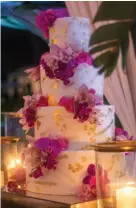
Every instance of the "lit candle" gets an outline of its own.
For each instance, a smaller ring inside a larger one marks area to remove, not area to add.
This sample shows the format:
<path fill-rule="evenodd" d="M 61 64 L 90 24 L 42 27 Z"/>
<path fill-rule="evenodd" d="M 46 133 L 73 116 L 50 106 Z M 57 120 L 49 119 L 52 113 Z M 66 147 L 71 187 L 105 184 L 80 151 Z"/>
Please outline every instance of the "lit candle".
<path fill-rule="evenodd" d="M 1 179 L 0 183 L 1 181 L 0 185 L 1 189 L 4 185 L 4 173 L 5 172 L 1 171 Z"/>
<path fill-rule="evenodd" d="M 26 170 L 24 165 L 22 164 L 20 159 L 16 158 L 18 159 L 15 159 L 11 160 L 10 164 L 8 166 L 8 178 L 16 181 L 19 181 L 23 180 L 21 181 L 25 180 L 25 174 Z"/>
<path fill-rule="evenodd" d="M 124 188 L 118 189 L 116 192 L 116 200 L 117 206 L 115 207 L 120 208 L 127 208 L 131 207 L 132 208 L 136 208 L 136 188 L 134 187 L 126 187 Z"/>

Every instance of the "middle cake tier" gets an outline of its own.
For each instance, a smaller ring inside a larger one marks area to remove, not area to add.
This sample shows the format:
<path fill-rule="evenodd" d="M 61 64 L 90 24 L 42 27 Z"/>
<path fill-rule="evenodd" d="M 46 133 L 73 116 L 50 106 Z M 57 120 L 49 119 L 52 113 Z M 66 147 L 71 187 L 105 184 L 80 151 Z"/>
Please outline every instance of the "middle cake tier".
<path fill-rule="evenodd" d="M 99 123 L 98 124 L 94 123 L 91 124 L 88 120 L 82 123 L 78 121 L 79 120 L 73 118 L 73 114 L 68 112 L 64 107 L 55 106 L 43 107 L 38 108 L 37 111 L 35 130 L 35 138 L 38 139 L 41 137 L 45 137 L 50 135 L 59 137 L 59 136 L 64 137 L 69 140 L 69 149 L 78 150 L 86 148 L 88 144 L 95 143 L 93 142 L 99 143 L 113 140 L 114 136 L 114 127 L 115 129 L 114 120 L 114 106 L 108 105 L 100 105 L 96 107 L 95 106 L 95 110 L 99 110 L 100 114 L 98 118 Z"/>

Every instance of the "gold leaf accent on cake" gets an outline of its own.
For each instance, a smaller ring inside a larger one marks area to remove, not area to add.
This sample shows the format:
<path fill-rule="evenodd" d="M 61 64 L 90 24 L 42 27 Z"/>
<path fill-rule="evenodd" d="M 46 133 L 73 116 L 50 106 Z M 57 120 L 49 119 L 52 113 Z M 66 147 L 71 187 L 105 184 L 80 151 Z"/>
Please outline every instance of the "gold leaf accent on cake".
<path fill-rule="evenodd" d="M 81 165 L 78 161 L 75 165 L 69 164 L 68 167 L 69 170 L 74 173 L 81 171 L 83 169 L 83 165 Z"/>
<path fill-rule="evenodd" d="M 36 122 L 37 131 L 38 130 L 39 130 L 41 123 L 38 119 Z"/>
<path fill-rule="evenodd" d="M 42 137 L 46 135 L 46 132 L 42 132 L 41 134 L 40 132 L 40 137 Z"/>
<path fill-rule="evenodd" d="M 36 187 L 36 196 L 37 198 L 40 197 L 39 191 L 40 193 L 40 187 L 36 186 L 35 189 Z"/>
<path fill-rule="evenodd" d="M 63 121 L 62 115 L 62 111 L 58 110 L 56 110 L 53 114 L 53 120 L 56 122 L 60 121 L 58 122 Z"/>
<path fill-rule="evenodd" d="M 57 79 L 53 84 L 53 88 L 56 89 L 57 89 L 59 85 L 59 81 Z"/>
<path fill-rule="evenodd" d="M 87 157 L 85 156 L 81 156 L 81 160 L 84 162 L 87 161 Z"/>
<path fill-rule="evenodd" d="M 88 125 L 84 125 L 84 129 L 85 131 L 88 130 Z"/>
<path fill-rule="evenodd" d="M 76 72 L 76 68 L 73 68 L 73 72 L 75 73 Z"/>
<path fill-rule="evenodd" d="M 67 33 L 67 28 L 66 28 L 61 31 L 65 34 Z"/>
<path fill-rule="evenodd" d="M 67 129 L 67 125 L 65 124 L 63 124 L 61 128 L 61 131 L 65 131 Z"/>
<path fill-rule="evenodd" d="M 48 98 L 48 102 L 49 106 L 53 106 L 57 104 L 55 100 L 54 95 L 49 95 Z"/>
<path fill-rule="evenodd" d="M 68 157 L 68 156 L 69 155 L 66 154 L 58 156 L 58 160 L 65 159 L 69 158 Z"/>
<path fill-rule="evenodd" d="M 42 80 L 44 82 L 46 79 L 47 81 L 47 76 L 45 75 Z"/>
<path fill-rule="evenodd" d="M 60 125 L 60 123 L 56 122 L 56 126 L 59 127 Z"/>
<path fill-rule="evenodd" d="M 57 40 L 56 39 L 52 39 L 51 42 L 53 44 L 57 44 Z"/>
<path fill-rule="evenodd" d="M 51 27 L 50 30 L 51 33 L 54 33 L 55 32 L 55 28 L 53 27 Z"/>
<path fill-rule="evenodd" d="M 36 181 L 33 183 L 38 184 L 43 186 L 47 185 L 48 186 L 54 186 L 58 185 L 54 182 L 48 182 L 40 181 Z"/>
<path fill-rule="evenodd" d="M 90 140 L 91 143 L 96 141 L 95 140 L 95 139 L 91 137 Z"/>

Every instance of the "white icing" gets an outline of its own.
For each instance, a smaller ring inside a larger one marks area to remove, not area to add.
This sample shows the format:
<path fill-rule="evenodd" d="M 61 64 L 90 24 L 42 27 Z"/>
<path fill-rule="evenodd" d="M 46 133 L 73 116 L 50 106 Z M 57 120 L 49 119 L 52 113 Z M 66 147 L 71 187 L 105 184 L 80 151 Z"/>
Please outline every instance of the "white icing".
<path fill-rule="evenodd" d="M 103 99 L 103 93 L 104 79 L 104 75 L 100 75 L 98 74 L 98 70 L 93 67 L 94 66 L 90 66 L 87 64 L 82 64 L 78 66 L 75 71 L 76 71 L 74 75 L 71 79 L 71 83 L 73 84 L 65 86 L 61 80 L 49 79 L 51 78 L 46 77 L 45 72 L 45 71 L 42 67 L 40 68 L 41 78 L 41 90 L 43 95 L 52 95 L 54 96 L 54 100 L 58 103 L 61 97 L 64 96 L 75 96 L 78 91 L 79 87 L 83 84 L 85 84 L 88 88 L 89 89 L 94 88 L 98 96 L 102 99 Z M 57 88 L 55 85 L 56 81 L 58 83 Z"/>
<path fill-rule="evenodd" d="M 29 172 L 30 174 L 32 168 L 30 163 L 26 162 L 26 168 L 27 172 L 26 175 L 27 187 L 27 191 L 36 192 L 47 194 L 56 195 L 75 195 L 79 187 L 82 183 L 82 181 L 87 172 L 88 165 L 95 162 L 95 155 L 94 151 L 64 151 L 59 155 L 63 157 L 60 159 L 56 170 L 45 170 L 45 176 L 41 177 L 38 179 L 30 178 L 29 176 Z M 73 172 L 71 171 L 74 170 L 77 168 L 77 164 L 75 163 L 79 163 L 80 167 L 79 166 L 79 171 Z M 72 169 L 69 169 L 69 165 L 72 165 Z M 27 157 L 26 160 L 27 162 Z"/>
<path fill-rule="evenodd" d="M 88 50 L 90 35 L 90 28 L 89 19 L 85 18 L 69 17 L 66 17 L 62 18 L 58 18 L 54 23 L 53 28 L 50 29 L 49 33 L 50 41 L 51 44 L 53 40 L 54 40 L 57 45 L 61 48 L 65 48 L 67 45 L 72 47 L 77 50 L 82 50 L 83 48 L 86 52 Z"/>
<path fill-rule="evenodd" d="M 81 123 L 77 120 L 73 118 L 73 114 L 65 110 L 65 108 L 57 106 L 46 107 L 38 108 L 37 115 L 37 119 L 40 124 L 37 129 L 37 125 L 35 128 L 35 138 L 37 139 L 43 136 L 49 136 L 47 135 L 51 134 L 54 136 L 62 136 L 66 137 L 69 141 L 69 149 L 80 149 L 86 146 L 87 145 L 91 144 L 91 142 L 98 142 L 96 143 L 105 142 L 113 139 L 114 135 L 114 108 L 113 106 L 105 105 L 100 105 L 100 106 L 95 107 L 101 111 L 102 115 L 99 119 L 99 120 L 101 124 L 97 124 L 96 127 L 96 132 L 93 133 L 94 125 L 89 123 L 88 121 Z"/>
<path fill-rule="evenodd" d="M 60 159 L 58 160 L 59 162 L 56 170 L 45 170 L 44 175 L 38 179 L 31 178 L 29 177 L 29 173 L 31 173 L 31 168 L 32 170 L 31 164 L 27 162 L 27 158 L 31 156 L 27 156 L 26 161 L 26 173 L 27 191 L 34 192 L 38 194 L 59 195 L 74 195 L 78 192 L 77 191 L 82 184 L 83 177 L 84 178 L 87 174 L 87 169 L 89 164 L 95 164 L 95 153 L 92 149 L 91 151 L 65 151 L 60 154 Z M 125 177 L 124 173 L 125 173 L 126 164 L 125 159 L 125 155 L 122 153 L 105 153 L 101 152 L 103 153 L 99 153 L 97 160 L 98 164 L 102 166 L 104 170 L 106 170 L 108 174 L 108 178 L 113 182 L 115 179 L 115 182 L 121 178 L 121 177 Z M 70 167 L 69 164 L 73 168 L 68 168 Z M 77 171 L 74 170 L 76 169 Z"/>

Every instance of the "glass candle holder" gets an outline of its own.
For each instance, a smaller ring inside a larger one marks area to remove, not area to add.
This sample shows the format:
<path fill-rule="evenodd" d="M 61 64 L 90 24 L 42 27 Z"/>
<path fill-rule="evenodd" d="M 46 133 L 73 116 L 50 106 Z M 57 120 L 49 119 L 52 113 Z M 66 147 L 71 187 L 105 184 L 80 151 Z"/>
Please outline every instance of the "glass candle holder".
<path fill-rule="evenodd" d="M 5 182 L 7 181 L 9 174 L 8 167 L 11 162 L 12 161 L 19 158 L 21 153 L 25 146 L 25 132 L 22 128 L 21 124 L 19 122 L 20 118 L 21 120 L 21 115 L 17 113 L 13 112 L 3 112 L 1 115 L 1 124 L 2 122 L 1 128 L 2 132 L 1 141 L 1 164 L 2 164 L 1 168 L 4 173 L 4 178 Z"/>
<path fill-rule="evenodd" d="M 135 208 L 136 206 L 136 141 L 120 141 L 118 142 L 102 143 L 94 146 L 96 157 L 96 183 L 97 197 L 98 207 L 105 208 L 130 208 L 128 207 Z"/>

